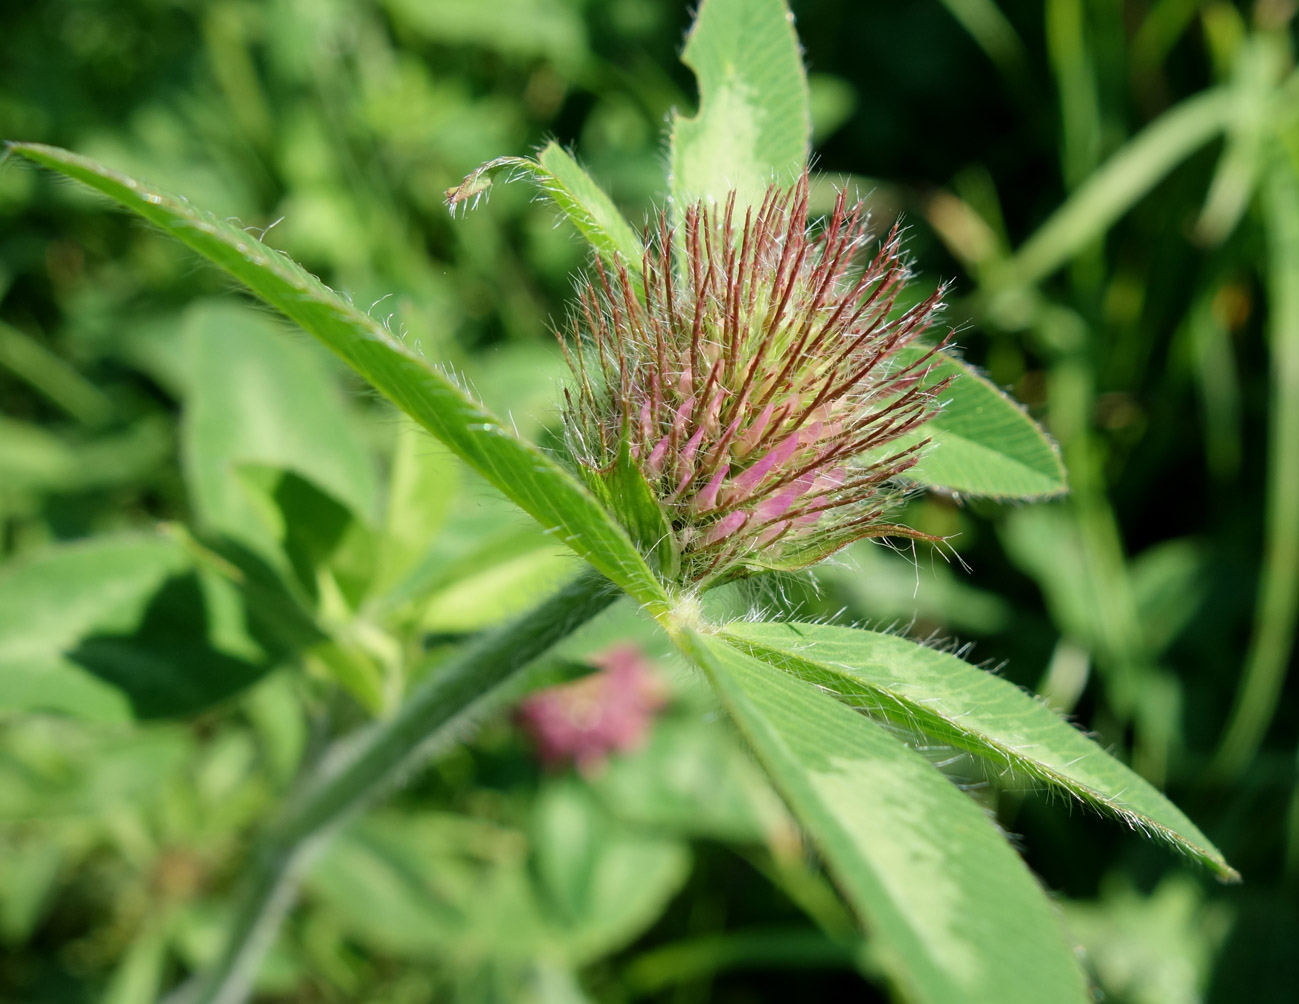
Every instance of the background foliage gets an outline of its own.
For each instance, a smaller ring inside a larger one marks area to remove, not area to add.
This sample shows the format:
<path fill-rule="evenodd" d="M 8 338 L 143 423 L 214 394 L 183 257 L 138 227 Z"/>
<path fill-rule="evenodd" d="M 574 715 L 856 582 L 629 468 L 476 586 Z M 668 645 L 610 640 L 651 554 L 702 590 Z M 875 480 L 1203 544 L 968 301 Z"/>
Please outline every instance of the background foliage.
<path fill-rule="evenodd" d="M 1225 889 L 1111 825 L 1011 791 L 985 791 L 1061 904 L 1099 984 L 1119 1001 L 1288 1000 L 1294 984 L 1299 837 L 1293 683 L 1286 683 L 1299 581 L 1296 422 L 1295 215 L 1268 180 L 1296 156 L 1295 123 L 1275 85 L 1292 66 L 1293 12 L 1287 3 L 852 3 L 794 4 L 809 66 L 820 170 L 870 193 L 881 226 L 904 212 L 920 270 L 957 280 L 953 322 L 966 355 L 1032 407 L 1062 443 L 1075 489 L 1070 501 L 1018 510 L 933 497 L 915 503 L 912 525 L 952 539 L 971 575 L 928 554 L 855 547 L 848 561 L 755 601 L 955 637 L 1119 748 L 1196 820 L 1246 878 Z M 0 514 L 7 575 L 0 572 L 0 847 L 0 996 L 23 1001 L 147 1001 L 210 950 L 248 836 L 324 729 L 391 708 L 411 682 L 363 638 L 331 646 L 331 616 L 359 580 L 403 584 L 381 616 L 403 625 L 425 673 L 451 642 L 520 608 L 572 570 L 562 551 L 297 337 L 265 337 L 277 323 L 160 236 L 36 171 L 0 170 Z M 688 12 L 672 3 L 616 2 L 97 3 L 56 1 L 3 13 L 0 135 L 64 145 L 144 177 L 252 228 L 378 317 L 398 316 L 429 358 L 452 360 L 486 401 L 531 435 L 545 435 L 562 366 L 550 335 L 583 247 L 519 186 L 495 186 L 490 211 L 451 223 L 441 193 L 484 160 L 559 137 L 637 220 L 661 187 L 664 113 L 692 104 L 693 80 L 676 59 Z M 675 700 L 648 747 L 592 779 L 542 773 L 507 722 L 408 784 L 382 813 L 349 830 L 319 863 L 262 980 L 263 1000 L 768 1000 L 793 987 L 857 990 L 872 963 L 777 807 L 693 681 L 663 657 Z M 152 713 L 146 687 L 131 706 L 82 669 L 119 682 L 179 653 L 193 660 L 196 708 L 257 678 L 260 684 L 190 724 L 127 725 Z M 309 611 L 300 621 L 240 619 L 218 562 L 285 553 L 301 573 L 295 596 L 253 592 L 262 609 Z M 384 529 L 379 568 L 349 566 L 349 538 Z M 1186 124 L 1105 168 L 1147 126 L 1183 109 Z M 595 651 L 629 628 L 613 612 L 567 654 Z M 96 582 L 122 564 L 140 576 L 134 592 L 107 597 Z M 16 716 L 34 705 L 66 715 Z"/>

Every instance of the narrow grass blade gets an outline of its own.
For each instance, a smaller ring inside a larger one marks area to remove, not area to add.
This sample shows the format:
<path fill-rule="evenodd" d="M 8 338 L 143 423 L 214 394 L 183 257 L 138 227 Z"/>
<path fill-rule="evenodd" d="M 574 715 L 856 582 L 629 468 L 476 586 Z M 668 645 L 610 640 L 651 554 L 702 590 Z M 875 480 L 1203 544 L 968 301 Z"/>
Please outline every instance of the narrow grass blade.
<path fill-rule="evenodd" d="M 1264 201 L 1268 243 L 1268 276 L 1270 303 L 1271 393 L 1266 507 L 1263 560 L 1254 627 L 1235 707 L 1212 767 L 1225 776 L 1236 776 L 1249 764 L 1281 703 L 1281 695 L 1293 654 L 1299 610 L 1299 166 L 1278 149 L 1265 182 Z"/>
<path fill-rule="evenodd" d="M 1077 188 L 1076 192 L 1021 246 L 1010 264 L 1006 283 L 1032 284 L 1048 276 L 1105 232 L 1179 162 L 1225 129 L 1236 106 L 1233 92 L 1214 88 L 1184 100 L 1140 132 Z"/>

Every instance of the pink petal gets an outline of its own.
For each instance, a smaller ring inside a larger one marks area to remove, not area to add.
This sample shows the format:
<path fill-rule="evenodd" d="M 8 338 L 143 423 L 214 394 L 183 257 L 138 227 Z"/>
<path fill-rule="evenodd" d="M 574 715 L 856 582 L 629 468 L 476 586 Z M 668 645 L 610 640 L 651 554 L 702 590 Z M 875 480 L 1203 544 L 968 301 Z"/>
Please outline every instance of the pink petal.
<path fill-rule="evenodd" d="M 715 506 L 718 494 L 725 479 L 729 473 L 729 464 L 723 464 L 712 477 L 702 491 L 696 495 L 694 508 L 698 512 L 705 512 Z"/>
<path fill-rule="evenodd" d="M 728 537 L 737 531 L 744 525 L 748 518 L 746 513 L 739 511 L 729 513 L 712 525 L 704 535 L 703 542 L 705 546 L 715 543 Z"/>

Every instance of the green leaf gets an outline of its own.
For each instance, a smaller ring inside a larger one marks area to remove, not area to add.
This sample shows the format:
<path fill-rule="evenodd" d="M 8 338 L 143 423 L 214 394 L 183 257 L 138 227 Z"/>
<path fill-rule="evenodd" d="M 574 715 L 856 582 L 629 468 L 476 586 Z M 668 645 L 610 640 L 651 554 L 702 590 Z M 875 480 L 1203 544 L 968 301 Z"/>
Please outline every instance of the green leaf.
<path fill-rule="evenodd" d="M 314 335 L 380 391 L 490 481 L 499 490 L 643 604 L 658 612 L 666 606 L 665 592 L 624 531 L 576 479 L 552 459 L 515 435 L 495 416 L 479 405 L 454 379 L 436 369 L 379 322 L 324 285 L 295 262 L 232 225 L 174 195 L 167 194 L 75 154 L 39 144 L 10 144 L 9 150 L 58 171 L 101 192 L 165 230 L 245 284 L 254 293 Z"/>
<path fill-rule="evenodd" d="M 72 857 L 71 849 L 56 837 L 52 839 L 50 833 L 37 831 L 19 839 L 16 834 L 4 842 L 4 853 L 0 858 L 0 887 L 5 891 L 0 898 L 0 943 L 7 947 L 20 945 L 32 936 L 54 900 L 62 872 L 68 859 Z"/>
<path fill-rule="evenodd" d="M 989 759 L 997 769 L 1009 769 L 1058 787 L 1094 808 L 1114 813 L 1134 828 L 1158 836 L 1201 861 L 1227 879 L 1239 877 L 1197 827 L 1150 784 L 1040 702 L 1011 683 L 953 656 L 892 635 L 829 625 L 733 622 L 724 629 L 726 637 L 754 656 L 826 690 L 875 717 L 909 728 L 917 728 L 956 748 Z"/>
<path fill-rule="evenodd" d="M 154 811 L 167 802 L 177 783 L 191 785 L 195 735 L 186 727 L 155 724 L 141 729 L 87 728 L 80 722 L 48 717 L 27 720 L 20 742 L 8 741 L 4 758 L 0 760 L 0 824 L 25 821 L 52 824 L 80 819 L 100 828 L 110 816 L 158 819 Z M 70 851 L 77 855 L 79 848 L 74 844 Z"/>
<path fill-rule="evenodd" d="M 259 656 L 219 642 L 212 584 L 196 573 L 185 552 L 165 538 L 130 536 L 52 548 L 12 567 L 0 578 L 0 709 L 55 711 L 93 720 L 112 721 L 192 713 L 226 697 L 259 678 L 268 668 Z"/>
<path fill-rule="evenodd" d="M 460 207 L 474 208 L 489 191 L 497 174 L 507 173 L 509 181 L 526 177 L 543 191 L 587 240 L 595 251 L 607 259 L 621 258 L 631 272 L 640 272 L 644 245 L 609 197 L 571 155 L 553 141 L 546 145 L 535 159 L 509 156 L 497 158 L 482 165 L 446 194 L 448 206 L 453 213 Z"/>
<path fill-rule="evenodd" d="M 259 515 L 276 540 L 296 579 L 314 609 L 325 616 L 346 614 L 343 610 L 331 609 L 331 600 L 344 599 L 349 610 L 356 610 L 365 595 L 373 570 L 376 546 L 374 531 L 361 522 L 347 505 L 313 481 L 293 471 L 260 465 L 240 464 L 234 473 L 259 510 Z"/>
<path fill-rule="evenodd" d="M 252 464 L 294 472 L 329 493 L 361 521 L 373 523 L 377 505 L 377 484 L 374 467 L 357 423 L 348 415 L 345 399 L 316 347 L 279 336 L 277 323 L 252 306 L 234 301 L 196 303 L 186 310 L 182 327 L 188 370 L 182 436 L 183 460 L 190 497 L 202 526 L 255 547 L 270 556 L 277 550 L 252 498 L 236 474 L 238 466 Z"/>
<path fill-rule="evenodd" d="M 809 92 L 793 18 L 784 0 L 703 0 L 681 57 L 697 76 L 700 98 L 699 110 L 694 119 L 675 114 L 670 139 L 670 196 L 678 218 L 687 206 L 701 199 L 722 201 L 734 189 L 740 220 L 746 206 L 758 203 L 771 183 L 791 184 L 807 164 L 811 131 Z"/>
<path fill-rule="evenodd" d="M 458 493 L 462 468 L 454 458 L 430 439 L 424 431 L 404 417 L 400 423 L 392 461 L 387 496 L 387 511 L 377 557 L 377 570 L 372 589 L 376 595 L 383 595 L 403 580 L 429 551 L 446 521 L 450 508 Z"/>
<path fill-rule="evenodd" d="M 890 451 L 928 437 L 932 441 L 916 465 L 907 472 L 907 478 L 927 486 L 964 494 L 1006 499 L 1039 499 L 1063 494 L 1068 490 L 1067 477 L 1057 445 L 1024 411 L 1021 406 L 968 364 L 948 354 L 936 355 L 928 374 L 931 382 L 952 379 L 942 396 L 942 410 L 913 434 L 890 445 Z M 906 365 L 927 351 L 923 346 L 909 346 L 899 354 L 899 365 Z"/>
<path fill-rule="evenodd" d="M 685 845 L 669 836 L 619 823 L 601 807 L 590 791 L 571 777 L 543 785 L 534 807 L 531 831 L 533 872 L 536 876 L 538 897 L 549 925 L 562 930 L 570 961 L 580 963 L 623 946 L 654 921 L 689 872 L 689 853 Z"/>
<path fill-rule="evenodd" d="M 575 783 L 556 782 L 544 785 L 533 809 L 529 834 L 470 817 L 433 813 L 375 814 L 350 825 L 313 863 L 306 881 L 314 897 L 348 934 L 389 954 L 423 959 L 437 955 L 448 967 L 476 966 L 485 958 L 519 963 L 543 957 L 583 965 L 623 946 L 651 924 L 689 874 L 689 851 L 684 843 L 618 823 Z"/>
<path fill-rule="evenodd" d="M 700 665 L 796 817 L 807 830 L 843 894 L 864 921 L 880 961 L 907 1000 L 922 1004 L 1081 1004 L 1091 999 L 1052 907 L 1038 883 L 981 808 L 885 729 L 811 686 L 714 638 L 686 632 L 679 640 Z"/>
<path fill-rule="evenodd" d="M 444 569 L 440 588 L 419 598 L 424 611 L 417 621 L 422 630 L 437 634 L 448 633 L 455 634 L 482 631 L 521 614 L 535 604 L 537 595 L 547 592 L 571 570 L 571 555 L 529 526 L 522 532 L 483 541 L 484 546 L 472 551 L 454 566 Z"/>
<path fill-rule="evenodd" d="M 763 776 L 723 722 L 709 721 L 695 711 L 687 715 L 665 717 L 656 721 L 643 750 L 611 758 L 602 771 L 588 782 L 617 818 L 665 833 L 704 837 L 739 844 L 759 844 L 787 839 L 793 830 L 787 814 Z"/>

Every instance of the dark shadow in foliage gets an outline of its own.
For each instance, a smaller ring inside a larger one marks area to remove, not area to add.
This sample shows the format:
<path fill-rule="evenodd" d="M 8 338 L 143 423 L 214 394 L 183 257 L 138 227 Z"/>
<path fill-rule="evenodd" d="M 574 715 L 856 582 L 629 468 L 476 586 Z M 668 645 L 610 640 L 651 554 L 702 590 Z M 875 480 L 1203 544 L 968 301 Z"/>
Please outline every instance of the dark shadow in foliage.
<path fill-rule="evenodd" d="M 286 518 L 285 551 L 300 582 L 316 597 L 315 569 L 327 564 L 338 549 L 354 519 L 349 510 L 310 481 L 292 472 L 285 472 L 279 481 L 274 494 L 275 501 Z M 299 515 L 305 515 L 311 518 L 292 518 Z"/>
<path fill-rule="evenodd" d="M 1253 1004 L 1283 1004 L 1294 1001 L 1299 978 L 1299 953 L 1294 949 L 1299 942 L 1299 910 L 1292 896 L 1275 897 L 1268 891 L 1253 892 L 1247 885 L 1236 898 L 1239 911 L 1235 925 L 1214 966 L 1211 987 L 1205 999 L 1212 1004 L 1233 1004 L 1246 999 Z M 1248 988 L 1248 996 L 1242 996 L 1243 988 Z"/>
<path fill-rule="evenodd" d="M 279 541 L 297 582 L 312 607 L 318 602 L 317 570 L 328 569 L 349 603 L 359 603 L 371 578 L 374 543 L 351 509 L 313 481 L 295 472 L 256 464 L 241 464 L 238 471 L 247 489 L 275 512 Z"/>
<path fill-rule="evenodd" d="M 304 594 L 299 583 L 282 575 L 264 558 L 246 546 L 229 538 L 203 539 L 203 545 L 237 570 L 248 632 L 262 649 L 274 657 L 289 657 L 327 640 L 328 636 L 318 625 L 309 609 L 315 597 Z"/>
<path fill-rule="evenodd" d="M 119 635 L 102 634 L 87 636 L 66 657 L 123 692 L 138 718 L 153 718 L 189 714 L 200 711 L 257 681 L 271 666 L 267 661 L 251 662 L 220 651 L 208 644 L 208 619 L 205 599 L 198 575 L 192 572 L 167 579 L 152 598 L 138 626 L 131 633 Z"/>
<path fill-rule="evenodd" d="M 65 655 L 86 670 L 120 690 L 129 700 L 136 717 L 143 719 L 189 715 L 200 712 L 252 685 L 280 662 L 328 639 L 269 563 L 238 543 L 225 539 L 203 541 L 203 546 L 233 567 L 237 583 L 234 587 L 243 606 L 244 628 L 261 653 L 256 659 L 239 658 L 210 644 L 208 599 L 196 571 L 168 578 L 150 600 L 138 625 L 129 633 L 89 635 Z"/>

